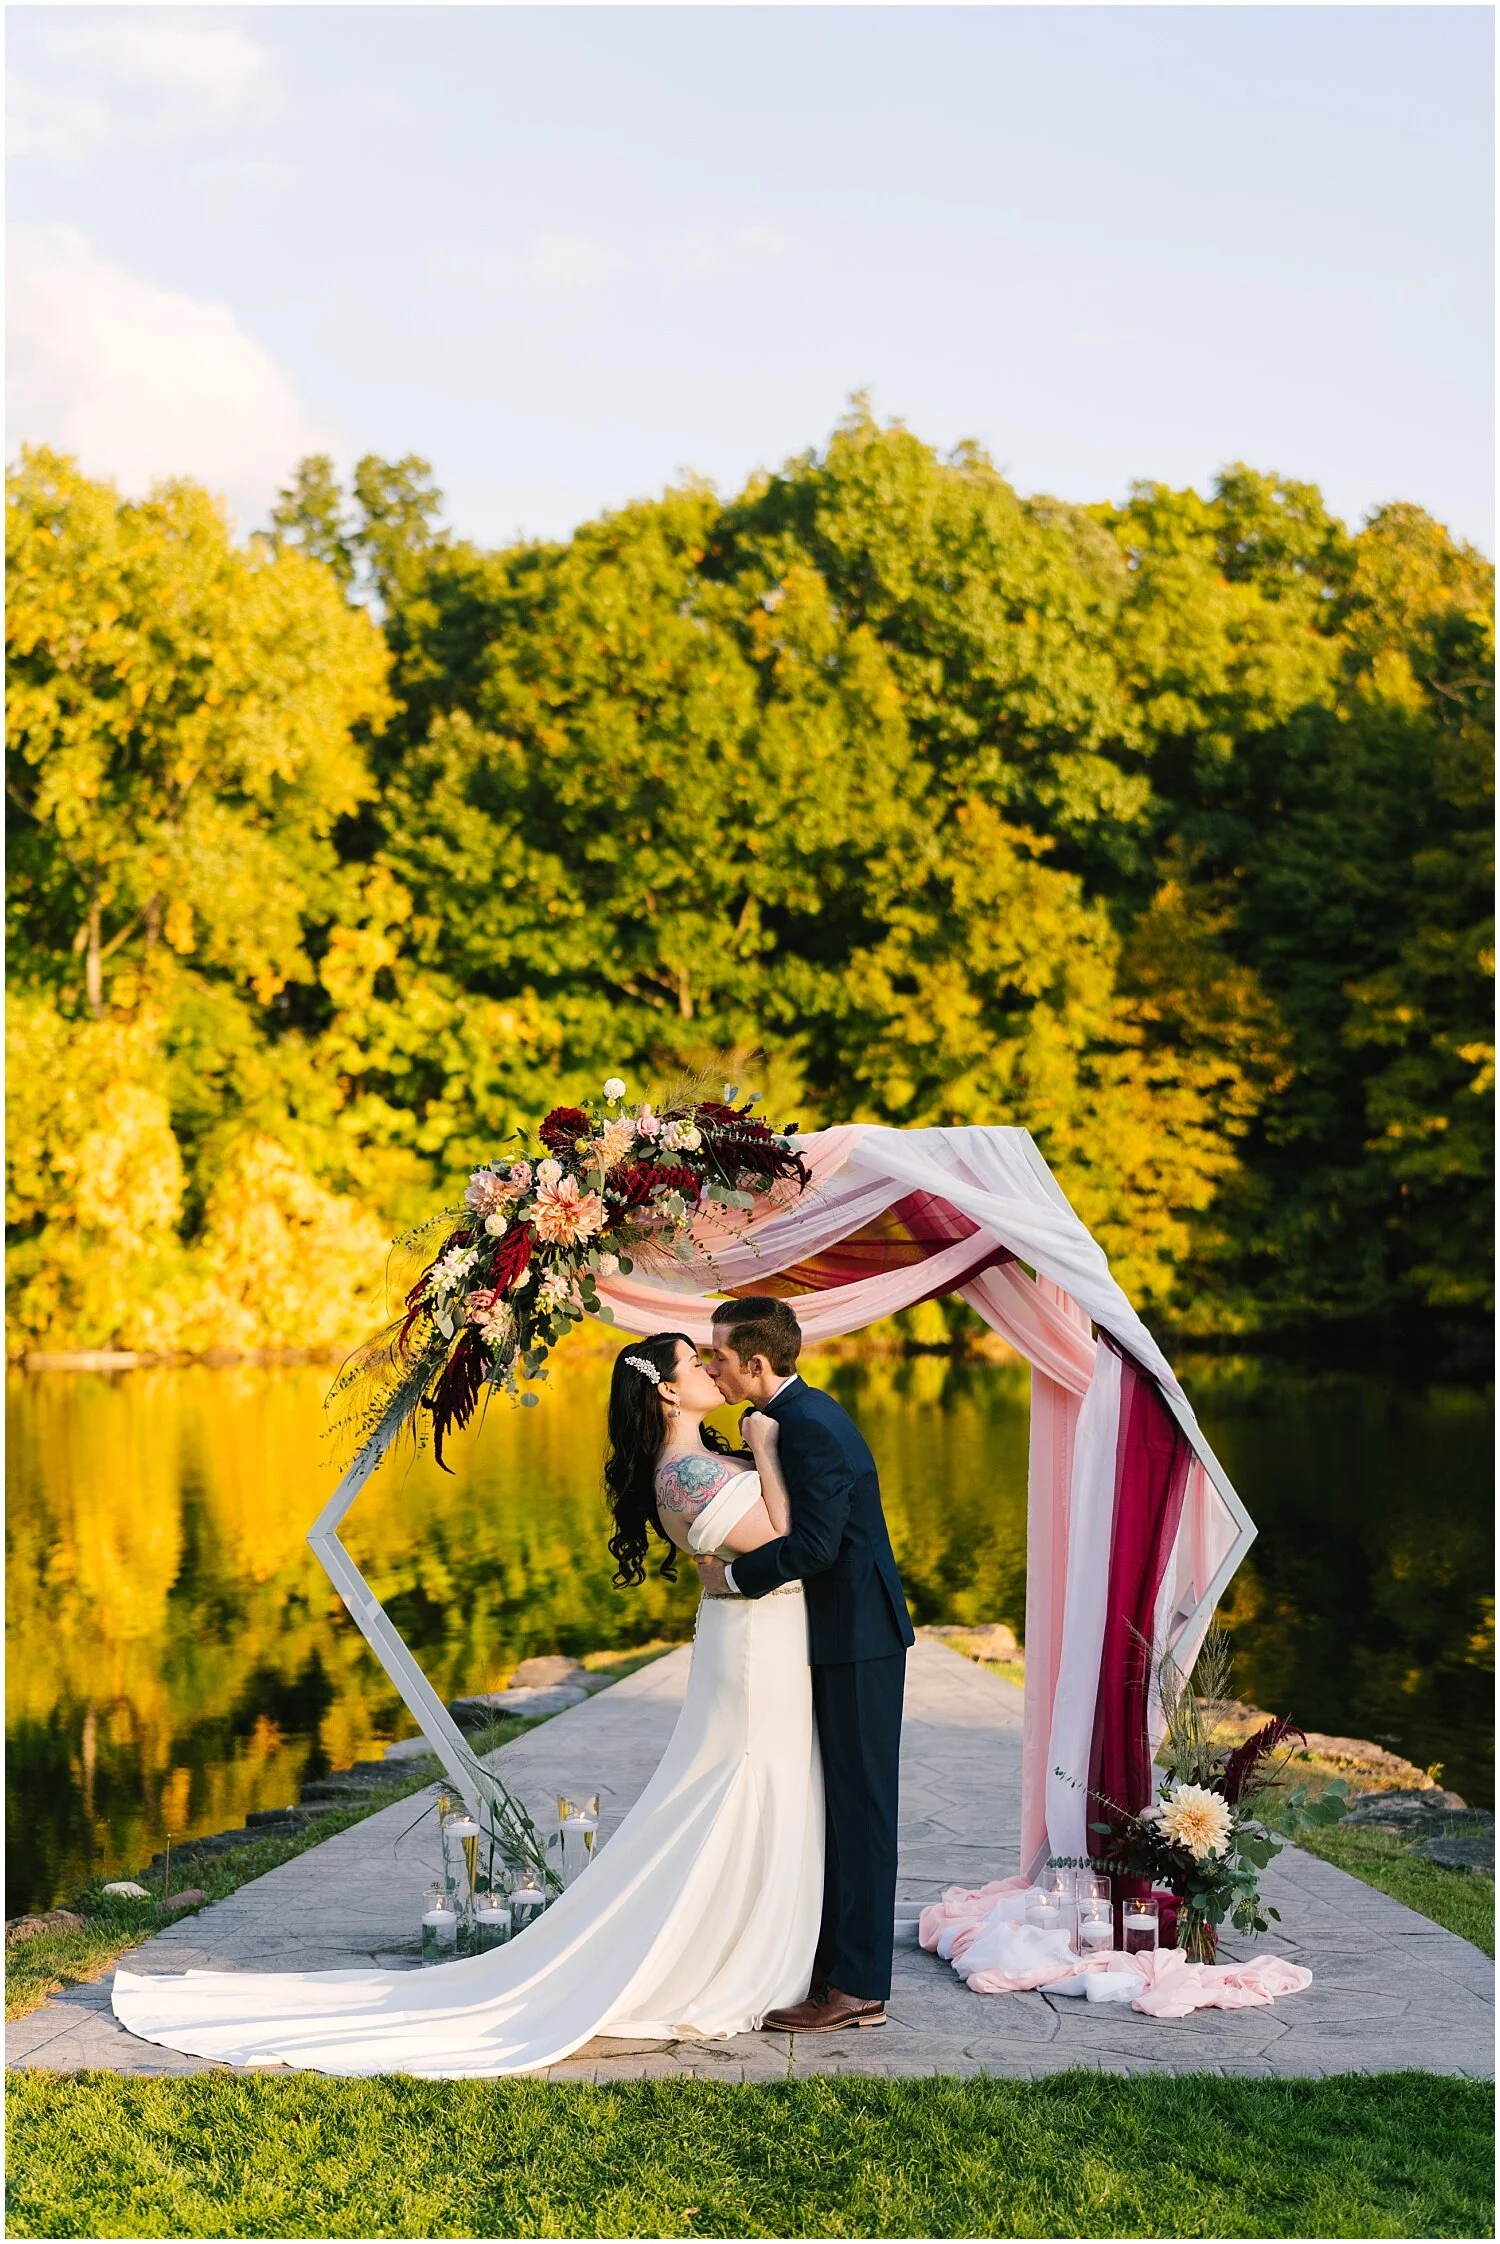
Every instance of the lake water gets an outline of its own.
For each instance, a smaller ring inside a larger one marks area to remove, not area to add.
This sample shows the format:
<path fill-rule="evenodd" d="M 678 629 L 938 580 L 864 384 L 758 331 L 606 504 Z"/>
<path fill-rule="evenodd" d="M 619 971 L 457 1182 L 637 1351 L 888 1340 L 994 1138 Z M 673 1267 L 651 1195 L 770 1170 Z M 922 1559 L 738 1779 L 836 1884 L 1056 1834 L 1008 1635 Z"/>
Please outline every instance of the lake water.
<path fill-rule="evenodd" d="M 366 1754 L 414 1727 L 304 1542 L 333 1481 L 319 1448 L 326 1369 L 184 1368 L 114 1373 L 9 1374 L 7 1773 L 9 1911 L 56 1902 L 89 1875 L 138 1868 L 162 1843 L 240 1824 L 248 1810 L 292 1802 L 302 1780 Z M 1317 1729 L 1376 1738 L 1444 1776 L 1475 1804 L 1492 1802 L 1492 1399 L 1487 1392 L 1286 1371 L 1261 1363 L 1204 1359 L 1179 1367 L 1208 1433 L 1262 1531 L 1227 1598 L 1239 1694 Z M 424 1455 L 388 1464 L 345 1523 L 348 1545 L 444 1696 L 500 1685 L 518 1658 L 688 1637 L 696 1583 L 613 1589 L 598 1474 L 608 1365 L 592 1355 L 564 1363 L 539 1409 L 500 1407 L 453 1449 L 450 1479 Z M 1024 1621 L 1027 1375 L 1023 1367 L 918 1359 L 817 1360 L 805 1367 L 856 1412 L 880 1461 L 895 1550 L 918 1622 Z"/>

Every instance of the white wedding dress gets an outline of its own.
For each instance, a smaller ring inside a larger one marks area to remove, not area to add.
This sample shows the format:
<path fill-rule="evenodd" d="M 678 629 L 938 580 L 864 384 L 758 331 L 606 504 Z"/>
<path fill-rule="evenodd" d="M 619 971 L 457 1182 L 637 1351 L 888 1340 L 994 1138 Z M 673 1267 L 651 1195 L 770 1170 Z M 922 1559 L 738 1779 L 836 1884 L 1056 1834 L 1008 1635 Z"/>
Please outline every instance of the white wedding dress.
<path fill-rule="evenodd" d="M 416 1971 L 116 1973 L 113 2012 L 132 2034 L 181 2052 L 241 2066 L 280 2062 L 342 2076 L 398 2072 L 436 2079 L 521 2073 L 561 2061 L 595 2036 L 671 2040 L 722 2037 L 758 2028 L 766 2012 L 805 1996 L 821 1918 L 824 1829 L 822 1779 L 813 1724 L 804 1601 L 799 1583 L 756 1600 L 706 1598 L 700 1607 L 685 1702 L 665 1755 L 640 1798 L 585 1872 L 522 1934 L 497 1952 Z M 712 1550 L 760 1494 L 757 1474 L 737 1473 L 696 1516 L 689 1534 L 694 1551 Z"/>

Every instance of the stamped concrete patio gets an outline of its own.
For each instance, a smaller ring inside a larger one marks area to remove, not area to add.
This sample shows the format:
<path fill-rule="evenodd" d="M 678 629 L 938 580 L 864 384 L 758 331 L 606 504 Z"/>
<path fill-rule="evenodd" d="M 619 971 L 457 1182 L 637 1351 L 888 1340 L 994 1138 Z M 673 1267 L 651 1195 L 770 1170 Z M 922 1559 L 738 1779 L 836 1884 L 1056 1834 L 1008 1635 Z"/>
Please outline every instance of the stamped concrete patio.
<path fill-rule="evenodd" d="M 1036 2077 L 1079 2065 L 1118 2074 L 1199 2072 L 1283 2077 L 1420 2068 L 1434 2073 L 1487 2076 L 1493 2072 L 1493 1965 L 1478 1949 L 1332 1867 L 1289 1847 L 1267 1873 L 1264 1890 L 1283 1918 L 1266 1940 L 1225 1942 L 1227 1956 L 1271 1950 L 1309 1967 L 1312 1988 L 1271 2008 L 1156 2021 L 1128 2009 L 1036 1995 L 971 1995 L 945 1964 L 913 1947 L 898 1948 L 888 2025 L 881 2031 L 809 2039 L 759 2033 L 715 2044 L 593 2042 L 548 2077 L 605 2081 L 656 2075 L 763 2081 L 821 2073 Z M 129 1956 L 134 1971 L 414 1967 L 421 1892 L 438 1868 L 434 1824 L 417 1797 L 393 1805 L 157 1936 Z M 900 1896 L 926 1902 L 948 1884 L 977 1886 L 1017 1867 L 1021 1697 L 1016 1689 L 932 1640 L 919 1641 L 910 1663 L 903 1749 Z M 601 1789 L 603 1842 L 643 1787 L 668 1738 L 687 1679 L 686 1649 L 666 1656 L 500 1750 L 493 1761 L 541 1823 L 556 1791 Z M 211 2068 L 130 2037 L 111 2016 L 110 1976 L 56 1998 L 7 2030 L 8 2062 L 24 2066 L 172 2075 Z"/>

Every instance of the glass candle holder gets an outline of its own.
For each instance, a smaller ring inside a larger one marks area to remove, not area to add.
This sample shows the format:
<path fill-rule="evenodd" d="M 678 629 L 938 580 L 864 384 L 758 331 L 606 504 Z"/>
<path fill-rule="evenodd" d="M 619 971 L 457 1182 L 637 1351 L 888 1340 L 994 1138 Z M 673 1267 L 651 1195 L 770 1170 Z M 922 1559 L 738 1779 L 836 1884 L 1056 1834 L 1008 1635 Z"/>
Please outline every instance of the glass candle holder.
<path fill-rule="evenodd" d="M 1053 1896 L 1057 1904 L 1061 1928 L 1068 1934 L 1070 1945 L 1077 1949 L 1077 1871 L 1066 1867 L 1049 1866 L 1041 1874 L 1038 1883 L 1042 1890 Z"/>
<path fill-rule="evenodd" d="M 1078 1904 L 1078 1951 L 1085 1956 L 1112 1951 L 1114 1943 L 1113 1910 L 1109 1898 L 1081 1898 Z"/>
<path fill-rule="evenodd" d="M 583 1796 L 557 1796 L 557 1808 L 562 1847 L 562 1873 L 564 1882 L 570 1884 L 592 1860 L 597 1837 L 599 1814 L 599 1796 L 598 1792 Z"/>
<path fill-rule="evenodd" d="M 464 1885 L 464 1870 L 462 1845 L 453 1827 L 467 1817 L 468 1811 L 465 1803 L 452 1793 L 439 1794 L 438 1805 L 439 1832 L 442 1850 L 443 1881 L 445 1893 L 454 1904 Z"/>
<path fill-rule="evenodd" d="M 1079 1872 L 1077 1876 L 1077 1896 L 1080 1906 L 1086 1902 L 1112 1903 L 1113 1895 L 1112 1881 L 1109 1875 Z"/>
<path fill-rule="evenodd" d="M 457 1916 L 441 1883 L 435 1883 L 427 1889 L 426 1904 L 421 1921 L 421 1951 L 423 1965 L 433 1964 L 453 1958 L 457 1951 Z"/>
<path fill-rule="evenodd" d="M 445 1852 L 445 1866 L 451 1850 L 460 1896 L 466 1901 L 472 1900 L 476 1883 L 480 1826 L 462 1803 L 457 1812 L 445 1819 L 443 1829 Z"/>
<path fill-rule="evenodd" d="M 1044 1886 L 1031 1888 L 1026 1895 L 1026 1922 L 1035 1929 L 1053 1932 L 1065 1929 L 1062 1908 L 1058 1894 Z"/>
<path fill-rule="evenodd" d="M 1126 1898 L 1123 1903 L 1123 1944 L 1125 1954 L 1154 1952 L 1158 1945 L 1159 1927 L 1158 1904 L 1153 1896 Z"/>
<path fill-rule="evenodd" d="M 546 1897 L 536 1873 L 526 1872 L 517 1881 L 512 1890 L 510 1901 L 514 1936 L 518 1936 L 528 1928 L 546 1907 Z"/>
<path fill-rule="evenodd" d="M 474 1909 L 472 1952 L 478 1954 L 488 1952 L 505 1944 L 512 1935 L 512 1913 L 509 1903 L 503 1895 L 490 1893 L 478 1896 Z"/>

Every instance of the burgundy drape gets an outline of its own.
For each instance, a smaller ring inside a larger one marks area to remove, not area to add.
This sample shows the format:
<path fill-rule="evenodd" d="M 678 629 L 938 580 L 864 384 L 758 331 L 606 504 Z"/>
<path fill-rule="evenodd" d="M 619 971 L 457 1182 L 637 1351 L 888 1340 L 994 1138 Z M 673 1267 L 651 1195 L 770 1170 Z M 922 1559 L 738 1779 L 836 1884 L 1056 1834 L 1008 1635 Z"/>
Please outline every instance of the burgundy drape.
<path fill-rule="evenodd" d="M 772 1274 L 724 1288 L 730 1295 L 764 1293 L 794 1300 L 803 1295 L 850 1284 L 928 1260 L 961 1240 L 980 1235 L 978 1224 L 931 1191 L 914 1191 L 837 1244 Z M 920 1299 L 939 1299 L 958 1292 L 981 1273 L 1015 1259 L 1010 1249 L 983 1242 L 973 1261 Z"/>
<path fill-rule="evenodd" d="M 1181 1518 L 1192 1448 L 1163 1400 L 1157 1382 L 1121 1350 L 1122 1379 L 1108 1597 L 1089 1773 L 1089 1820 L 1106 1821 L 1105 1797 L 1134 1813 L 1149 1803 L 1152 1788 L 1148 1717 L 1155 1608 Z"/>

